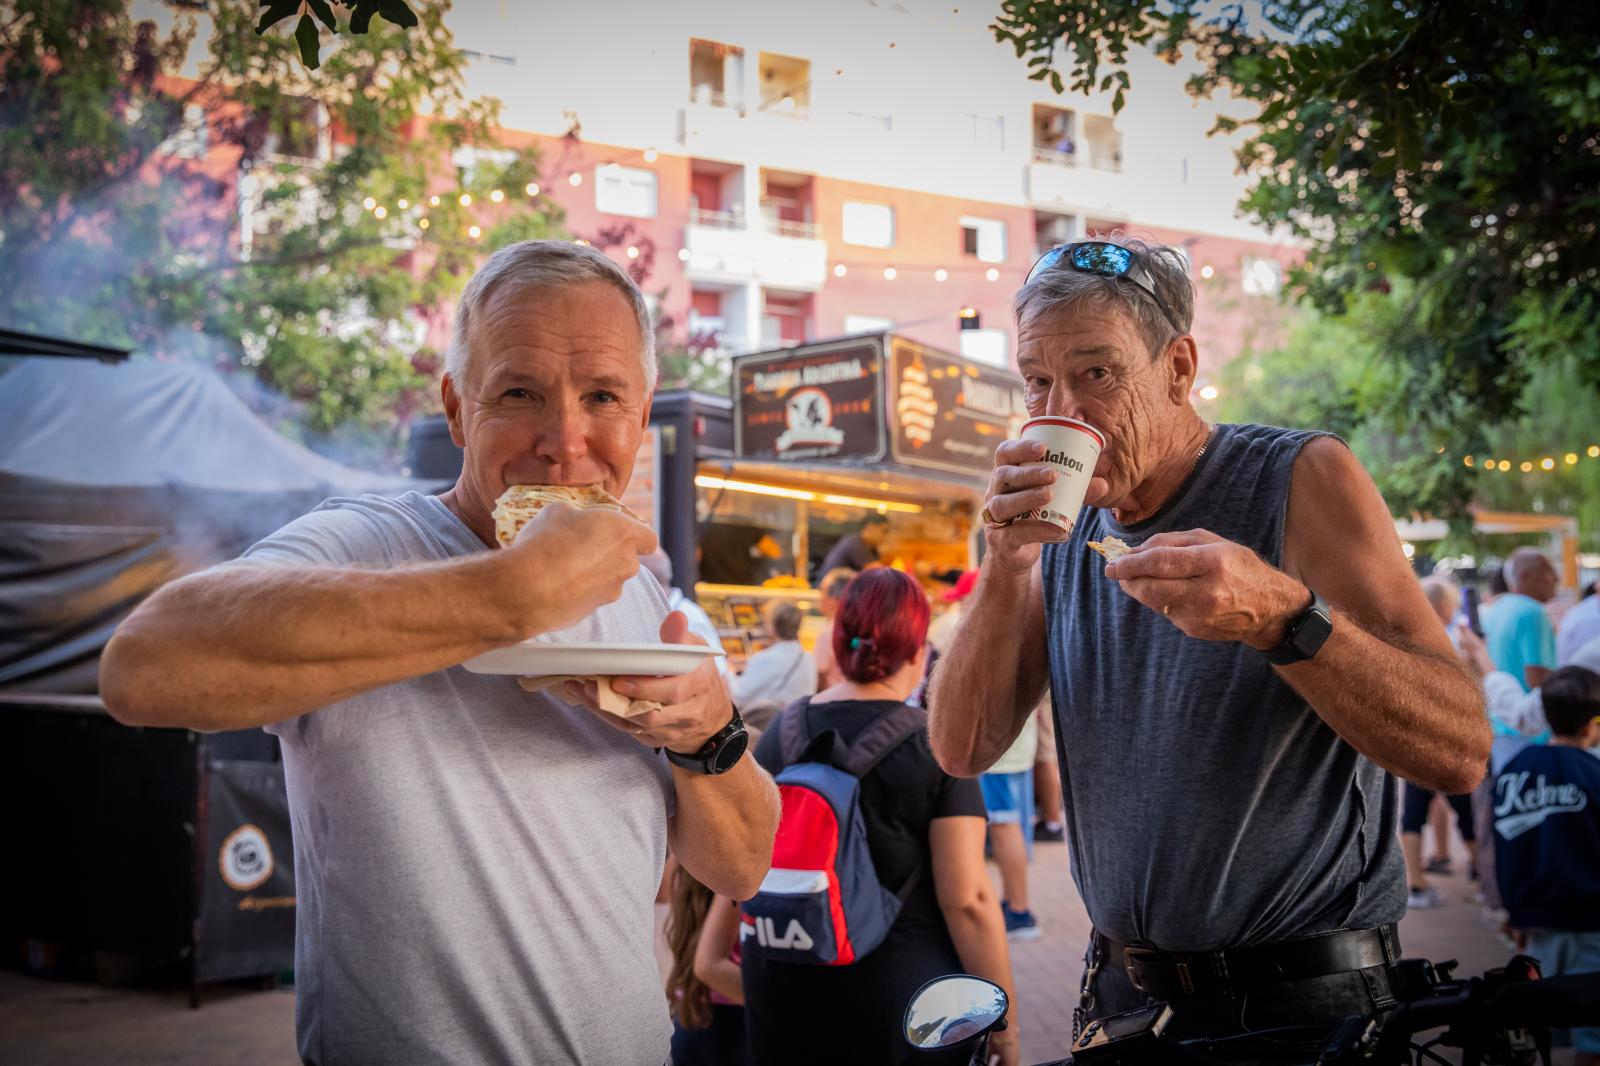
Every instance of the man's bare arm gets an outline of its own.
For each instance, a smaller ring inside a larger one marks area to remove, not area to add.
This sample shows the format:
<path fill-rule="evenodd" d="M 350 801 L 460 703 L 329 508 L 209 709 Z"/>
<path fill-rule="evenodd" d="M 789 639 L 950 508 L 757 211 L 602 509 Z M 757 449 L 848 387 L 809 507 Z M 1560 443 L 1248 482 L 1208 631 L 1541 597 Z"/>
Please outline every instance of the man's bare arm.
<path fill-rule="evenodd" d="M 669 826 L 669 847 L 686 871 L 715 892 L 740 901 L 754 897 L 771 864 L 772 850 L 781 808 L 778 791 L 771 778 L 748 752 L 732 770 L 715 778 L 675 767 L 672 771 L 676 788 L 676 811 Z"/>
<path fill-rule="evenodd" d="M 935 666 L 929 698 L 929 735 L 933 752 L 945 771 L 955 776 L 974 776 L 990 768 L 1014 741 L 1044 696 L 1049 677 L 1042 587 L 1039 562 L 1046 538 L 1065 539 L 1065 532 L 1042 533 L 1037 522 L 1014 527 L 1004 523 L 1049 502 L 1055 470 L 1038 462 L 1045 450 L 1039 441 L 1008 440 L 999 445 L 986 499 L 985 554 L 979 581 L 967 601 L 949 652 Z"/>
<path fill-rule="evenodd" d="M 568 625 L 620 595 L 622 584 L 637 571 L 639 551 L 653 550 L 654 537 L 647 528 L 619 514 L 553 505 L 527 526 L 514 547 L 452 561 L 381 570 L 328 567 L 234 566 L 185 578 L 159 589 L 119 627 L 100 664 L 102 694 L 111 713 L 123 723 L 211 730 L 245 728 L 278 722 L 383 685 L 452 666 L 483 651 Z"/>
<path fill-rule="evenodd" d="M 1333 632 L 1313 659 L 1277 669 L 1338 734 L 1369 758 L 1407 780 L 1453 795 L 1470 791 L 1483 775 L 1491 741 L 1480 688 L 1457 659 L 1401 551 L 1394 525 L 1371 479 L 1340 441 L 1324 438 L 1307 445 L 1296 462 L 1288 509 L 1283 569 L 1275 569 L 1249 549 L 1204 530 L 1158 534 L 1105 569 L 1126 591 L 1194 638 L 1244 642 L 1263 652 L 1280 644 L 1289 624 L 1311 604 L 1308 585 L 1331 604 Z"/>
<path fill-rule="evenodd" d="M 969 598 L 949 651 L 935 666 L 929 700 L 929 733 L 932 749 L 941 766 L 953 776 L 974 777 L 991 767 L 1013 743 L 1044 696 L 1049 681 L 1042 590 L 1039 565 L 1022 574 L 1013 574 L 986 561 L 977 586 Z"/>
<path fill-rule="evenodd" d="M 1326 598 L 1335 613 L 1333 633 L 1313 660 L 1280 668 L 1282 674 L 1330 726 L 1359 751 L 1401 777 L 1450 795 L 1472 791 L 1485 772 L 1492 740 L 1482 690 L 1460 662 L 1402 552 L 1394 523 L 1373 481 L 1346 446 L 1325 437 L 1307 444 L 1296 461 L 1285 537 L 1284 570 Z M 1282 640 L 1282 622 L 1270 637 Z"/>

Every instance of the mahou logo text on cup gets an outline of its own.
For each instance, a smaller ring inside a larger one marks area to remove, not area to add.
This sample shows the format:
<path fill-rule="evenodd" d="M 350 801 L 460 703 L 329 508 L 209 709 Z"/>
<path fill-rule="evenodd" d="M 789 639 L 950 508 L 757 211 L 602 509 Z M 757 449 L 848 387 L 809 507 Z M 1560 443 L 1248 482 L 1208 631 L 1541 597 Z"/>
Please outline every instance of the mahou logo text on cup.
<path fill-rule="evenodd" d="M 1021 439 L 1039 441 L 1045 445 L 1045 454 L 1040 462 L 1056 469 L 1057 477 L 1051 488 L 1050 505 L 1026 513 L 1018 518 L 1018 522 L 1035 521 L 1047 523 L 1064 531 L 1071 531 L 1083 504 L 1096 464 L 1105 444 L 1104 433 L 1089 423 L 1067 417 L 1046 415 L 1030 419 L 1022 426 Z"/>

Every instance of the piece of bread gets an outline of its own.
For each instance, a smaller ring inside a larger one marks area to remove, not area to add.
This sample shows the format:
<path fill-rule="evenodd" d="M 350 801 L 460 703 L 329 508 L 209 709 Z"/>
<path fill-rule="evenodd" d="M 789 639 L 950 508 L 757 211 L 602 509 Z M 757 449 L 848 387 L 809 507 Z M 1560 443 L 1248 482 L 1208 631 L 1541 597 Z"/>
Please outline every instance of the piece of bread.
<path fill-rule="evenodd" d="M 1087 546 L 1097 552 L 1109 563 L 1131 553 L 1132 547 L 1113 535 L 1104 541 L 1087 541 Z"/>
<path fill-rule="evenodd" d="M 619 511 L 636 520 L 643 520 L 599 485 L 571 486 L 545 485 L 512 485 L 500 496 L 492 513 L 495 523 L 497 540 L 502 547 L 510 546 L 520 531 L 543 507 L 552 502 L 563 502 L 579 508 L 599 508 Z"/>
<path fill-rule="evenodd" d="M 594 681 L 597 686 L 597 702 L 601 710 L 619 717 L 628 718 L 662 709 L 661 705 L 653 701 L 643 700 L 632 700 L 615 692 L 611 685 L 612 678 L 608 676 L 553 675 L 547 676 L 519 678 L 519 684 L 525 691 L 535 692 L 558 686 L 567 681 L 587 682 Z"/>

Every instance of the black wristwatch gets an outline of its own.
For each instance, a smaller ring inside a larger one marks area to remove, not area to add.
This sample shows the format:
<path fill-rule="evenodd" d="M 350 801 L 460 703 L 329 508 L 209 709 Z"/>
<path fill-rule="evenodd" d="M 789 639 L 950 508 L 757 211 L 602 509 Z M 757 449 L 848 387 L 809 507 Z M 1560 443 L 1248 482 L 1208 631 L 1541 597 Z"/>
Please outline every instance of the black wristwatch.
<path fill-rule="evenodd" d="M 1283 640 L 1274 648 L 1263 653 L 1273 665 L 1288 665 L 1311 659 L 1326 641 L 1332 630 L 1331 612 L 1325 600 L 1313 590 L 1307 590 L 1312 592 L 1313 603 L 1289 624 Z"/>
<path fill-rule="evenodd" d="M 708 740 L 702 747 L 692 754 L 682 754 L 669 749 L 663 749 L 667 758 L 674 765 L 693 772 L 714 776 L 728 772 L 738 763 L 748 747 L 748 733 L 738 710 L 734 708 L 731 721 Z"/>

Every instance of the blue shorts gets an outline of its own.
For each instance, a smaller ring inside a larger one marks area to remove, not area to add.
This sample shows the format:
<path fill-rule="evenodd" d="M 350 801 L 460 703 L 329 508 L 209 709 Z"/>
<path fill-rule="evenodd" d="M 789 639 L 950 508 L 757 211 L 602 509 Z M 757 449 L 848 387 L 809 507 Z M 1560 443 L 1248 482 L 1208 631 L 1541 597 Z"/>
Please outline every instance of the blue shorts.
<path fill-rule="evenodd" d="M 1033 773 L 1031 769 L 1012 773 L 986 773 L 980 776 L 980 784 L 989 822 L 993 824 L 1018 824 L 1031 834 L 1032 824 L 1031 814 L 1034 808 L 1033 783 Z"/>
<path fill-rule="evenodd" d="M 1577 973 L 1600 972 L 1600 931 L 1569 931 L 1542 929 L 1528 929 L 1527 953 L 1540 961 L 1542 974 L 1548 977 Z M 1600 1054 L 1600 1027 L 1570 1028 L 1571 1046 L 1578 1051 Z M 1554 1030 L 1558 1040 L 1561 1030 Z"/>

